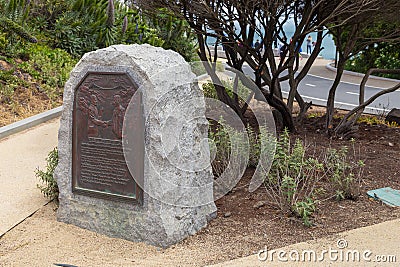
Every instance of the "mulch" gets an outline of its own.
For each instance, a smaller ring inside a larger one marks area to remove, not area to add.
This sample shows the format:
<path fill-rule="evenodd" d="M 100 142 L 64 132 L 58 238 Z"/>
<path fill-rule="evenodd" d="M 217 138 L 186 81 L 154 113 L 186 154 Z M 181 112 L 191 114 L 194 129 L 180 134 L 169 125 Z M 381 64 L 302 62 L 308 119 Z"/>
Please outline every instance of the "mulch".
<path fill-rule="evenodd" d="M 355 141 L 354 146 L 359 149 L 361 159 L 366 163 L 361 181 L 361 193 L 356 200 L 346 200 L 338 201 L 334 198 L 328 198 L 321 202 L 313 216 L 313 227 L 305 227 L 301 220 L 288 214 L 283 214 L 274 206 L 259 204 L 268 199 L 267 189 L 263 186 L 251 194 L 248 190 L 248 185 L 254 170 L 249 168 L 235 188 L 228 194 L 216 202 L 218 209 L 217 218 L 211 221 L 206 229 L 178 244 L 176 247 L 188 247 L 206 243 L 214 247 L 218 247 L 218 251 L 210 251 L 209 263 L 213 263 L 216 257 L 220 261 L 250 255 L 255 253 L 266 246 L 270 249 L 278 248 L 291 244 L 328 236 L 333 234 L 390 220 L 400 218 L 400 209 L 388 206 L 378 201 L 369 198 L 366 193 L 369 190 L 385 187 L 400 189 L 400 167 L 398 163 L 400 158 L 400 128 L 390 127 L 383 125 L 368 125 L 362 122 L 358 131 L 358 137 Z M 327 137 L 323 129 L 323 118 L 308 118 L 293 138 L 300 138 L 307 144 L 320 151 L 330 148 L 337 148 L 350 145 L 349 140 L 332 139 Z"/>

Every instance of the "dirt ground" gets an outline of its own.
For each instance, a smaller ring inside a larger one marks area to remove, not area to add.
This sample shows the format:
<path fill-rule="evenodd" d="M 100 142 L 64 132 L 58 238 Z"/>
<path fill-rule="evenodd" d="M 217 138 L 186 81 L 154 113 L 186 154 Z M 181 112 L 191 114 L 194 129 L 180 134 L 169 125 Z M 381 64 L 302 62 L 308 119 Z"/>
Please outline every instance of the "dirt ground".
<path fill-rule="evenodd" d="M 332 198 L 322 201 L 313 217 L 314 226 L 306 227 L 295 217 L 281 214 L 277 209 L 269 205 L 261 206 L 257 204 L 268 199 L 266 189 L 262 187 L 253 193 L 248 193 L 247 186 L 253 170 L 248 169 L 239 184 L 227 195 L 216 202 L 218 209 L 218 216 L 203 230 L 180 243 L 167 249 L 161 249 L 140 243 L 111 238 L 56 221 L 55 204 L 50 203 L 0 238 L 0 266 L 51 266 L 55 263 L 69 264 L 79 266 L 203 266 L 253 254 L 266 245 L 272 249 L 295 243 L 327 236 L 347 230 L 400 218 L 400 209 L 392 208 L 377 201 L 369 199 L 365 193 L 369 190 L 388 186 L 400 190 L 400 167 L 398 163 L 400 156 L 400 129 L 381 125 L 369 125 L 362 123 L 359 129 L 359 135 L 354 145 L 360 148 L 362 158 L 366 164 L 361 185 L 361 194 L 356 201 L 347 200 L 339 202 Z M 349 145 L 349 141 L 328 139 L 322 132 L 323 121 L 318 118 L 308 118 L 296 136 L 320 150 L 330 147 L 339 147 L 343 145 Z"/>

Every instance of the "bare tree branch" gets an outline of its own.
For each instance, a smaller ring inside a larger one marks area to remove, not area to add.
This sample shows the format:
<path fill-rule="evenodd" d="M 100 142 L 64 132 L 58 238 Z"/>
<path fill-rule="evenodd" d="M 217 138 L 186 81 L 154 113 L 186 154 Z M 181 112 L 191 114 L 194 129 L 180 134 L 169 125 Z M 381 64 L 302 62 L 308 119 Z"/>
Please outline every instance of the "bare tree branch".
<path fill-rule="evenodd" d="M 328 26 L 332 32 L 336 29 L 340 32 L 342 27 L 353 24 L 358 25 L 370 22 L 375 15 L 383 13 L 388 4 L 383 0 L 195 0 L 138 0 L 137 3 L 148 12 L 157 12 L 157 8 L 161 7 L 169 9 L 173 13 L 186 19 L 198 36 L 200 51 L 200 58 L 215 63 L 217 59 L 216 46 L 220 44 L 224 46 L 229 66 L 241 72 L 245 63 L 253 70 L 255 77 L 254 82 L 265 95 L 269 104 L 281 112 L 291 130 L 294 130 L 292 109 L 295 98 L 300 107 L 303 114 L 309 106 L 302 98 L 297 89 L 298 85 L 308 72 L 322 48 L 321 43 L 325 35 L 324 31 Z M 299 68 L 299 53 L 300 47 L 307 35 L 313 32 L 317 32 L 318 36 L 315 49 L 300 72 L 297 72 Z M 218 97 L 239 113 L 244 111 L 237 104 L 238 98 L 228 98 L 219 87 Z M 290 87 L 289 98 L 286 103 L 282 97 L 281 82 L 289 79 Z M 279 42 L 284 43 L 286 48 L 280 61 L 274 56 L 276 52 L 274 43 Z M 293 36 L 286 36 L 284 25 L 289 22 L 294 22 L 295 30 Z M 207 37 L 215 38 L 213 58 L 208 48 Z M 359 42 L 349 43 L 349 49 L 345 50 L 345 54 L 343 58 L 347 58 Z M 261 44 L 256 46 L 252 43 L 258 38 Z M 358 37 L 359 28 L 354 28 L 354 35 Z M 386 0 L 392 4 L 397 0 Z M 269 88 L 268 92 L 265 91 L 264 86 Z M 366 43 L 370 40 L 362 40 Z M 212 67 L 206 70 L 212 71 Z"/>
<path fill-rule="evenodd" d="M 363 112 L 366 107 L 372 103 L 379 97 L 384 95 L 395 91 L 400 88 L 400 83 L 390 88 L 381 91 L 372 96 L 366 101 L 364 101 L 365 93 L 365 87 L 368 80 L 371 74 L 375 73 L 390 74 L 400 74 L 400 69 L 394 69 L 390 70 L 384 69 L 370 69 L 363 78 L 363 79 L 360 85 L 360 90 L 359 105 L 352 110 L 347 113 L 340 122 L 335 129 L 335 134 L 340 135 L 351 130 Z"/>

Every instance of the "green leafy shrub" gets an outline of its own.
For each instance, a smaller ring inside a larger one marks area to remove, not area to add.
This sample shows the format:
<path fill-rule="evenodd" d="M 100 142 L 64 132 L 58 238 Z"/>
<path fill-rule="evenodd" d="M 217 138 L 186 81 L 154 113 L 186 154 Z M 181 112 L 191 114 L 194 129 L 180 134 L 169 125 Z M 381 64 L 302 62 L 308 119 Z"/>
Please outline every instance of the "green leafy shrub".
<path fill-rule="evenodd" d="M 231 150 L 231 144 L 230 140 L 229 135 L 232 130 L 228 127 L 223 126 L 222 120 L 220 120 L 214 129 L 210 128 L 208 135 L 210 143 L 210 152 L 213 157 L 213 160 L 211 164 L 213 171 L 214 175 L 219 176 L 224 170 L 228 166 Z"/>
<path fill-rule="evenodd" d="M 56 20 L 53 28 L 51 31 L 52 38 L 50 40 L 53 46 L 64 50 L 75 57 L 80 57 L 85 53 L 89 51 L 95 50 L 98 48 L 96 42 L 96 34 L 91 34 L 90 23 L 90 19 L 87 15 L 82 17 L 78 12 L 71 11 L 65 13 Z"/>
<path fill-rule="evenodd" d="M 211 155 L 214 156 L 211 164 L 214 174 L 218 177 L 223 173 L 229 164 L 245 166 L 241 165 L 248 157 L 247 153 L 249 150 L 249 145 L 246 141 L 246 133 L 240 132 L 231 127 L 225 123 L 223 119 L 221 119 L 214 125 L 216 126 L 210 128 L 209 132 L 210 150 Z"/>
<path fill-rule="evenodd" d="M 297 139 L 293 143 L 290 138 L 288 131 L 286 129 L 281 135 L 277 143 L 274 158 L 271 169 L 265 181 L 267 192 L 272 202 L 278 209 L 287 214 L 292 214 L 302 219 L 304 224 L 308 227 L 312 225 L 311 217 L 316 210 L 321 196 L 326 195 L 330 198 L 334 197 L 338 200 L 349 199 L 356 199 L 360 193 L 360 184 L 364 163 L 359 157 L 360 153 L 356 153 L 355 145 L 353 139 L 350 154 L 348 147 L 344 146 L 339 149 L 329 148 L 319 156 L 309 156 L 311 148 L 305 146 L 303 142 Z"/>
<path fill-rule="evenodd" d="M 373 45 L 367 47 L 348 61 L 345 66 L 346 70 L 348 70 L 362 73 L 366 73 L 369 69 L 373 68 L 390 69 L 400 69 L 400 43 L 387 43 L 383 42 Z M 400 79 L 400 74 L 379 74 L 379 73 L 375 75 L 389 78 Z"/>
<path fill-rule="evenodd" d="M 202 87 L 204 94 L 204 96 L 209 98 L 218 99 L 216 91 L 214 86 L 213 83 L 209 82 L 204 84 L 203 83 Z"/>
<path fill-rule="evenodd" d="M 332 148 L 327 150 L 326 159 L 326 165 L 329 179 L 335 191 L 335 195 L 337 200 L 349 199 L 356 199 L 360 194 L 360 189 L 361 177 L 363 172 L 363 168 L 365 165 L 363 161 L 359 159 L 357 159 L 358 155 L 356 153 L 354 145 L 354 140 L 352 140 L 352 152 L 349 156 L 349 150 L 347 146 L 344 146 L 337 150 Z"/>
<path fill-rule="evenodd" d="M 38 44 L 32 44 L 25 47 L 25 54 L 26 52 L 30 60 L 19 63 L 15 63 L 16 67 L 27 73 L 35 79 L 36 83 L 40 85 L 42 91 L 45 92 L 48 97 L 55 102 L 57 102 L 62 94 L 64 85 L 68 78 L 70 72 L 76 63 L 77 60 L 72 58 L 68 53 L 61 49 L 52 49 L 46 45 Z"/>
<path fill-rule="evenodd" d="M 243 153 L 248 153 L 248 162 L 247 167 L 256 167 L 260 160 L 264 162 L 268 160 L 268 157 L 273 157 L 271 169 L 265 180 L 265 184 L 266 190 L 272 202 L 278 209 L 287 214 L 292 214 L 300 218 L 306 226 L 311 226 L 312 222 L 311 217 L 316 210 L 319 202 L 319 196 L 323 194 L 325 191 L 320 182 L 326 177 L 327 173 L 324 162 L 320 162 L 316 157 L 307 157 L 306 154 L 307 147 L 298 139 L 293 143 L 291 143 L 289 132 L 285 130 L 278 140 L 270 135 L 262 126 L 258 133 L 254 131 L 251 127 L 247 127 L 246 134 L 248 138 L 248 143 L 244 144 L 243 136 L 233 129 L 228 126 L 221 126 L 225 124 L 221 119 L 216 127 L 211 127 L 209 132 L 210 146 L 211 153 L 214 157 L 212 164 L 213 172 L 217 177 L 223 173 L 229 164 L 232 164 L 232 157 L 244 157 Z M 232 142 L 239 142 L 239 149 L 232 146 Z"/>
<path fill-rule="evenodd" d="M 246 127 L 246 132 L 240 132 L 225 124 L 224 120 L 220 119 L 217 123 L 212 122 L 209 130 L 210 152 L 213 157 L 213 160 L 211 164 L 214 174 L 218 177 L 225 169 L 229 163 L 234 164 L 234 160 L 239 158 L 241 160 L 247 162 L 246 167 L 257 167 L 259 160 L 267 161 L 268 157 L 272 157 L 273 152 L 275 148 L 274 137 L 262 126 L 257 134 L 250 126 Z"/>
<path fill-rule="evenodd" d="M 41 170 L 38 168 L 35 172 L 36 177 L 40 180 L 41 184 L 37 185 L 40 190 L 44 195 L 46 197 L 52 200 L 54 199 L 58 202 L 58 196 L 59 192 L 58 188 L 57 183 L 54 177 L 54 171 L 58 164 L 58 152 L 57 148 L 54 148 L 48 155 L 46 159 L 47 163 L 46 169 L 45 171 Z"/>
<path fill-rule="evenodd" d="M 269 136 L 266 131 L 262 131 L 265 129 L 263 128 L 261 129 L 261 133 L 259 133 L 255 132 L 253 128 L 250 126 L 246 126 L 246 131 L 248 136 L 249 144 L 249 160 L 248 167 L 257 167 L 258 163 L 259 162 L 261 153 L 263 153 L 262 141 L 266 141 L 266 143 L 269 143 Z"/>
<path fill-rule="evenodd" d="M 0 17 L 0 29 L 4 32 L 9 34 L 10 35 L 16 35 L 25 40 L 29 42 L 36 43 L 37 41 L 38 40 L 25 29 L 20 25 L 14 21 L 10 19 L 2 17 Z M 11 38 L 9 37 L 9 39 L 13 39 Z"/>
<path fill-rule="evenodd" d="M 53 32 L 55 46 L 64 49 L 75 54 L 81 55 L 97 48 L 102 48 L 121 43 L 126 44 L 137 43 L 141 44 L 146 43 L 156 46 L 163 46 L 164 42 L 158 35 L 158 31 L 150 26 L 151 24 L 143 14 L 137 9 L 133 5 L 129 6 L 121 2 L 108 0 L 90 1 L 76 0 L 70 8 L 59 17 L 56 21 Z M 179 49 L 179 46 L 172 49 Z"/>
<path fill-rule="evenodd" d="M 276 144 L 276 150 L 270 172 L 266 178 L 265 183 L 267 193 L 275 206 L 284 213 L 292 214 L 302 219 L 306 226 L 312 226 L 311 217 L 316 209 L 318 201 L 318 195 L 323 192 L 323 188 L 319 186 L 320 181 L 325 177 L 324 164 L 314 157 L 307 157 L 306 153 L 307 147 L 297 138 L 293 144 L 290 139 L 289 132 L 285 129 Z"/>
<path fill-rule="evenodd" d="M 251 93 L 249 88 L 248 88 L 242 84 L 240 80 L 238 82 L 237 92 L 239 104 L 241 106 L 243 106 L 245 102 L 245 99 L 242 99 L 242 97 L 246 97 Z M 209 98 L 218 99 L 217 93 L 214 85 L 211 81 L 202 85 L 203 93 L 204 91 L 204 96 Z M 227 80 L 221 80 L 222 85 L 224 86 L 226 91 L 229 96 L 233 98 L 235 94 L 234 85 L 235 84 L 231 81 Z"/>
<path fill-rule="evenodd" d="M 183 56 L 188 63 L 197 59 L 197 52 L 196 37 L 192 30 L 188 24 L 184 19 L 178 18 L 169 12 L 165 9 L 159 9 L 157 13 L 153 13 L 150 17 L 149 22 L 150 27 L 154 28 L 158 36 L 163 42 L 162 47 L 165 49 L 171 49 L 177 52 Z"/>
<path fill-rule="evenodd" d="M 6 49 L 7 44 L 7 40 L 5 34 L 0 32 L 0 51 L 2 51 Z"/>

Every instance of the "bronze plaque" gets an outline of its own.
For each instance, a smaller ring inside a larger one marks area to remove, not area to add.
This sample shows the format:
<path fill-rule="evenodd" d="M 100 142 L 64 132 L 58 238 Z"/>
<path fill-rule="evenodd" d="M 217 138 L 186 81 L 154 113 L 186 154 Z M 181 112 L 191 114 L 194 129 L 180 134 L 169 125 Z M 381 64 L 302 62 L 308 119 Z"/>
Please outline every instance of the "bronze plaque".
<path fill-rule="evenodd" d="M 134 178 L 143 179 L 144 132 L 143 113 L 141 103 L 134 107 L 135 119 L 129 124 L 135 124 L 135 156 L 134 174 L 129 171 L 125 158 L 122 143 L 123 127 L 125 112 L 133 96 L 137 90 L 137 86 L 126 73 L 103 73 L 89 72 L 78 86 L 75 93 L 73 116 L 73 192 L 75 193 L 119 200 L 129 200 L 141 202 L 142 191 L 137 185 Z"/>

